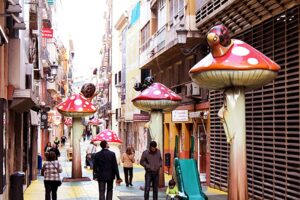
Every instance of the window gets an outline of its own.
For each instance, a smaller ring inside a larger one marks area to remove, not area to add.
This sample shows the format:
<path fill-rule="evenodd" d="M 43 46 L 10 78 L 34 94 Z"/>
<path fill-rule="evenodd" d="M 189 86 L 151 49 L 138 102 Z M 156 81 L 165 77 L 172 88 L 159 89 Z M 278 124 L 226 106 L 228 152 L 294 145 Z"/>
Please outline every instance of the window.
<path fill-rule="evenodd" d="M 165 25 L 167 21 L 166 14 L 166 0 L 160 0 L 158 6 L 158 31 L 161 28 Z"/>
<path fill-rule="evenodd" d="M 121 83 L 121 71 L 119 71 L 118 74 L 118 82 L 117 82 L 119 86 Z"/>
<path fill-rule="evenodd" d="M 115 81 L 115 85 L 117 85 L 118 81 L 118 74 L 116 72 L 114 76 Z"/>
<path fill-rule="evenodd" d="M 168 17 L 170 17 L 169 21 L 173 21 L 173 18 L 177 18 L 179 14 L 180 17 L 183 16 L 184 12 L 184 0 L 169 0 L 169 12 L 170 16 Z"/>
<path fill-rule="evenodd" d="M 143 52 L 149 47 L 150 43 L 150 24 L 149 22 L 142 28 L 141 33 L 141 45 L 140 50 L 141 54 Z"/>

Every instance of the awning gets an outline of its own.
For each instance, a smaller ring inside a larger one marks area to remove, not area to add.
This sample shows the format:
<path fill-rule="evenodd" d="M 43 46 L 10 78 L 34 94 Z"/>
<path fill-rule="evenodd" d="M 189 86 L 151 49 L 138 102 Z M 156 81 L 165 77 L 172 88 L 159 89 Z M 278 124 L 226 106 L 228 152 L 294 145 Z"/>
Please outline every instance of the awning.
<path fill-rule="evenodd" d="M 19 112 L 30 111 L 28 110 L 35 106 L 38 105 L 38 100 L 36 96 L 34 95 L 32 90 L 30 89 L 15 89 L 14 92 L 13 96 L 13 100 L 10 106 L 10 109 L 17 111 L 15 112 Z"/>

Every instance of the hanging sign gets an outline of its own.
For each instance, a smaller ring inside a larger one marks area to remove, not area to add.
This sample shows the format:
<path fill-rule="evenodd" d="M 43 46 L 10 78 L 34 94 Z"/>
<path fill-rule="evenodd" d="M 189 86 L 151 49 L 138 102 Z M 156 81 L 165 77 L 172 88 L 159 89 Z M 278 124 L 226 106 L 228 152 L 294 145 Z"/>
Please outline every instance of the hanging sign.
<path fill-rule="evenodd" d="M 43 28 L 42 31 L 42 37 L 45 38 L 53 38 L 53 29 L 49 28 Z"/>

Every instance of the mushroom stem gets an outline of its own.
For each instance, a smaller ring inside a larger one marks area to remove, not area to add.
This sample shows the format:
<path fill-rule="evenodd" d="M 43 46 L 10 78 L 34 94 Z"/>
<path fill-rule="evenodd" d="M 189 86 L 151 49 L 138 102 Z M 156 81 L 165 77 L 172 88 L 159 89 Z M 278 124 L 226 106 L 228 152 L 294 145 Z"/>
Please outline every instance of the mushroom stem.
<path fill-rule="evenodd" d="M 246 152 L 246 140 L 245 117 L 245 97 L 244 88 L 240 88 L 232 88 L 225 91 L 226 99 L 227 111 L 224 115 L 224 128 L 228 131 L 226 135 L 228 135 L 230 142 L 230 152 L 229 171 L 229 175 L 228 184 L 229 184 L 228 191 L 228 199 L 233 200 L 248 200 L 247 177 Z"/>
<path fill-rule="evenodd" d="M 162 116 L 162 112 L 160 111 L 151 111 L 151 116 L 150 131 L 151 139 L 157 142 L 158 148 L 162 153 L 163 150 L 163 136 L 162 138 L 163 133 Z"/>
<path fill-rule="evenodd" d="M 157 142 L 158 148 L 160 151 L 162 155 L 162 159 L 164 154 L 163 143 L 163 116 L 162 111 L 151 111 L 150 127 L 150 131 L 151 139 Z M 159 187 L 163 187 L 165 186 L 164 175 L 163 167 L 160 168 L 159 177 Z"/>
<path fill-rule="evenodd" d="M 81 123 L 81 118 L 75 117 L 73 119 L 73 132 L 72 130 L 73 135 L 72 139 L 73 141 L 73 145 L 72 152 L 73 150 L 72 167 L 72 178 L 80 178 L 82 177 L 81 158 L 80 142 L 81 138 L 81 132 L 83 129 Z"/>

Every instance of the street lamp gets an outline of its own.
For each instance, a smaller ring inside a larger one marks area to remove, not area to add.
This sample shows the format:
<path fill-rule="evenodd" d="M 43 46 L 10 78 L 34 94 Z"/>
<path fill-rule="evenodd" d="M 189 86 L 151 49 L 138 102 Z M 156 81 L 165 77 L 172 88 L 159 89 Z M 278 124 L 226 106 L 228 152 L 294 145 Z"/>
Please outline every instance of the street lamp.
<path fill-rule="evenodd" d="M 205 43 L 201 42 L 190 48 L 184 46 L 187 42 L 187 38 L 188 30 L 185 29 L 184 24 L 180 24 L 178 29 L 176 30 L 177 36 L 177 42 L 180 46 L 180 47 L 182 54 L 187 56 L 188 55 L 200 53 L 205 54 L 209 53 L 208 52 L 208 47 Z"/>
<path fill-rule="evenodd" d="M 50 71 L 48 71 L 48 73 L 47 78 L 46 78 L 48 82 L 52 83 L 54 82 L 57 75 L 58 65 L 54 64 L 56 63 L 54 61 L 53 63 L 50 67 Z"/>

